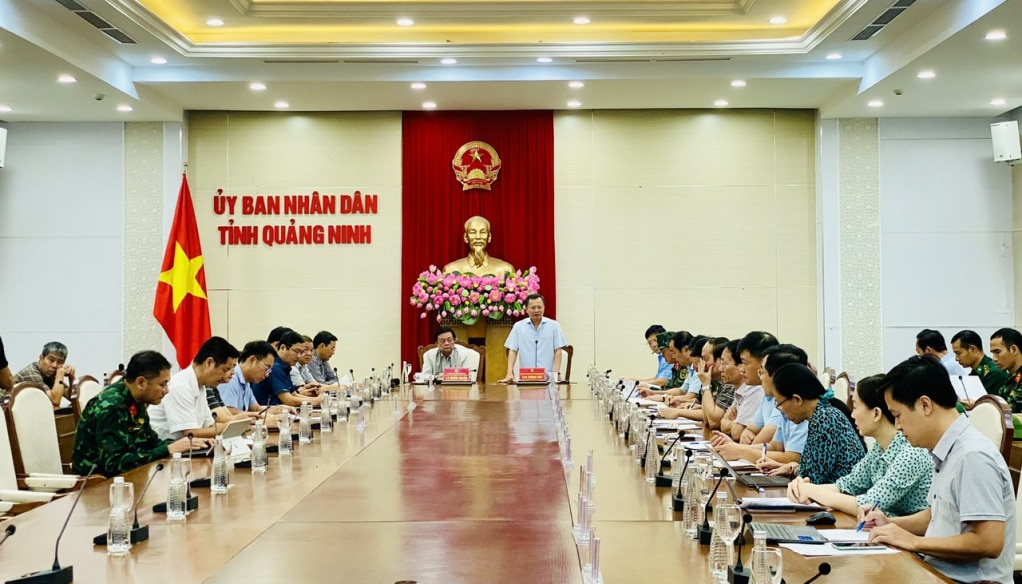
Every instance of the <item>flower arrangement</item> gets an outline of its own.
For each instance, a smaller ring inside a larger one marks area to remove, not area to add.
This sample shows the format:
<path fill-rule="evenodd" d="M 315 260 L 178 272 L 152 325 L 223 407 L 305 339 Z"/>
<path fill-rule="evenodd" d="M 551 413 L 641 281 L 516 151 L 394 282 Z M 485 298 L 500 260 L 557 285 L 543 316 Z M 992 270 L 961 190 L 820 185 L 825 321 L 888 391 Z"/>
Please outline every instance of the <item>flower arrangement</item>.
<path fill-rule="evenodd" d="M 480 276 L 459 273 L 445 274 L 432 264 L 428 270 L 421 273 L 412 288 L 411 304 L 422 310 L 419 318 L 426 318 L 429 312 L 437 312 L 436 319 L 439 323 L 443 318 L 452 317 L 467 325 L 472 325 L 482 318 L 497 320 L 510 316 L 521 316 L 525 314 L 524 301 L 527 296 L 539 291 L 539 279 L 535 267 L 498 276 Z"/>

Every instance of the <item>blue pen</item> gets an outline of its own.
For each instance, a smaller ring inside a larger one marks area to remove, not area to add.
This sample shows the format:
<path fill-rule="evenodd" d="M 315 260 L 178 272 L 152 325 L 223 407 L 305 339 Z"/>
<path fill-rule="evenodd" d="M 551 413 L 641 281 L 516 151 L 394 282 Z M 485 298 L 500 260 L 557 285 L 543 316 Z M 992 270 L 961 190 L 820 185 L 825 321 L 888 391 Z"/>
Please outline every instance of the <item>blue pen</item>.
<path fill-rule="evenodd" d="M 864 515 L 864 519 L 858 525 L 855 532 L 860 532 L 864 528 L 865 522 L 865 518 L 871 513 L 876 510 L 876 509 L 879 504 L 879 500 L 874 503 L 874 504 L 870 510 Z"/>

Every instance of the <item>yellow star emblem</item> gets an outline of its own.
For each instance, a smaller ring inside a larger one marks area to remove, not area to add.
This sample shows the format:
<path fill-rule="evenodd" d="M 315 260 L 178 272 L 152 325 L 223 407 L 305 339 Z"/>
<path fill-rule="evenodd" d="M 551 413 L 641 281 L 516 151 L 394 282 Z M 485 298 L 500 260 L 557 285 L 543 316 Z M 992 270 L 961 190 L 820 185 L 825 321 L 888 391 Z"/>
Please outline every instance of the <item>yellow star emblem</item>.
<path fill-rule="evenodd" d="M 203 264 L 203 257 L 199 255 L 193 258 L 189 258 L 179 243 L 175 243 L 174 262 L 170 270 L 161 273 L 159 281 L 171 286 L 173 293 L 173 308 L 175 312 L 187 294 L 191 294 L 196 297 L 206 299 L 206 295 L 196 277 Z"/>
<path fill-rule="evenodd" d="M 474 147 L 471 151 L 471 155 L 473 160 L 481 163 L 481 157 L 479 153 L 479 149 L 475 148 Z"/>

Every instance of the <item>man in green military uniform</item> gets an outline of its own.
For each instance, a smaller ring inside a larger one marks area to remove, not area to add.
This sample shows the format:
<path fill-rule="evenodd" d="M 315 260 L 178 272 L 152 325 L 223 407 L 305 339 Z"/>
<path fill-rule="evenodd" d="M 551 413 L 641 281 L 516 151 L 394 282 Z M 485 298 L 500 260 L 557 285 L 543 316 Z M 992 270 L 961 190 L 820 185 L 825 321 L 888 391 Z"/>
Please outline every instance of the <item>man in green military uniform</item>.
<path fill-rule="evenodd" d="M 174 442 L 160 440 L 150 425 L 146 411 L 148 405 L 159 404 L 168 391 L 171 365 L 163 355 L 154 351 L 142 351 L 132 356 L 121 380 L 105 389 L 87 405 L 78 424 L 72 456 L 72 469 L 79 474 L 86 474 L 95 464 L 97 473 L 109 477 L 121 474 L 158 459 L 165 458 L 172 453 L 208 446 L 208 440 L 183 438 Z"/>
<path fill-rule="evenodd" d="M 990 344 L 994 362 L 1008 376 L 1002 387 L 995 393 L 1005 399 L 1014 413 L 1022 413 L 1022 333 L 1014 329 L 1008 328 L 1002 328 L 993 333 Z M 1017 418 L 1013 417 L 1015 430 L 1014 439 L 1022 439 L 1022 425 Z"/>
<path fill-rule="evenodd" d="M 997 366 L 993 359 L 984 353 L 981 337 L 975 332 L 971 330 L 964 330 L 955 334 L 952 338 L 952 349 L 959 364 L 972 369 L 971 374 L 979 377 L 987 393 L 999 394 L 1000 389 L 1004 386 L 1008 378 L 1008 374 Z"/>

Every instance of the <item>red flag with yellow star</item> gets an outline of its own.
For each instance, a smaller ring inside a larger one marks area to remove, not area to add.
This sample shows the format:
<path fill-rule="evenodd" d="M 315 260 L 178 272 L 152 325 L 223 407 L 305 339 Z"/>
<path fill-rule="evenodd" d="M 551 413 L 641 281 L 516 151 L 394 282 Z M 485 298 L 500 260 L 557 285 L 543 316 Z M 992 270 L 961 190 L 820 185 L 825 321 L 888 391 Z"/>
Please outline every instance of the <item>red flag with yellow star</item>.
<path fill-rule="evenodd" d="M 183 369 L 191 362 L 200 347 L 211 335 L 210 320 L 202 255 L 199 235 L 186 175 L 183 175 L 172 226 L 169 235 L 155 297 L 154 316 L 164 329 L 176 350 L 178 364 Z"/>

